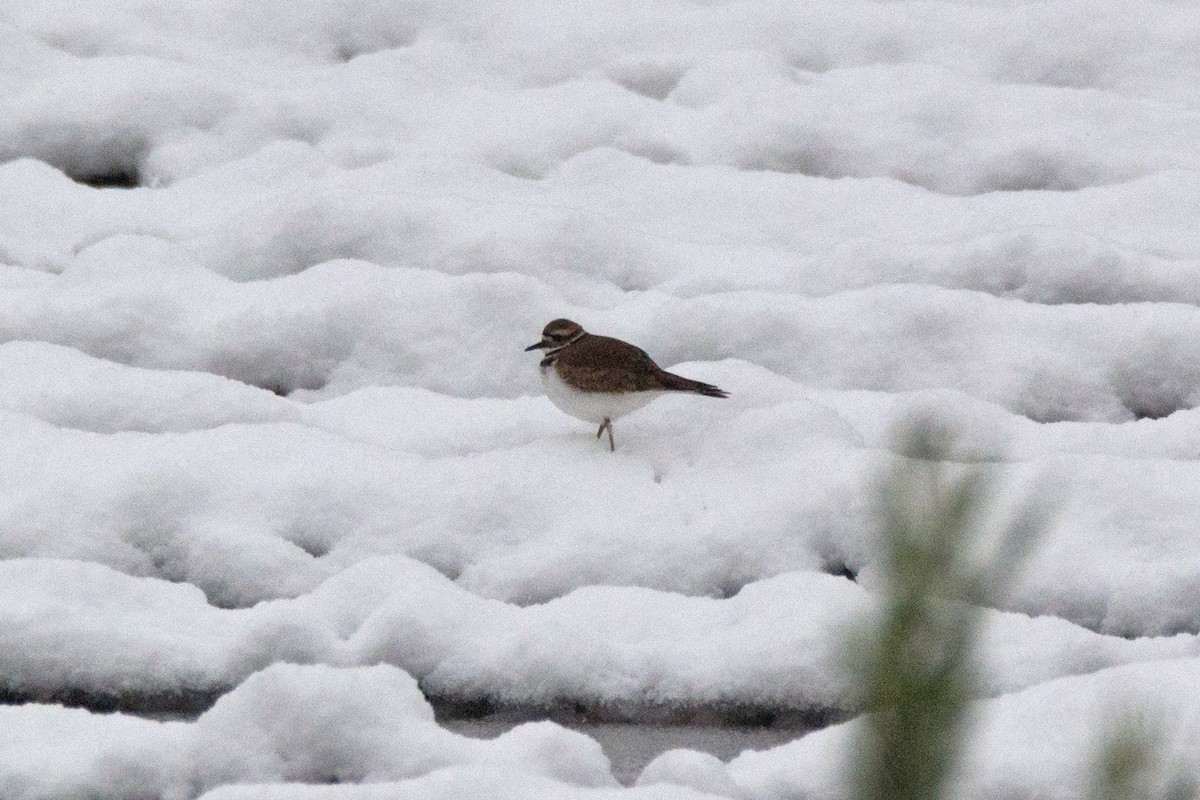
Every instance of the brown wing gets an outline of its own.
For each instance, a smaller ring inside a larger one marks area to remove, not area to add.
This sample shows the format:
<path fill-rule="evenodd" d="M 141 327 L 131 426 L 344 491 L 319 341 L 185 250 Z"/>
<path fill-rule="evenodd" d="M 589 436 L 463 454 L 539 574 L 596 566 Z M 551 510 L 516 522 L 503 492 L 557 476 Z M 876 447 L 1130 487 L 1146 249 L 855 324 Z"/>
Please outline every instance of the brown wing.
<path fill-rule="evenodd" d="M 589 334 L 559 352 L 554 362 L 562 379 L 585 391 L 614 391 L 619 392 L 649 390 L 688 391 L 711 397 L 723 398 L 728 396 L 726 392 L 712 385 L 696 381 L 664 371 L 641 349 L 620 340 Z"/>
<path fill-rule="evenodd" d="M 669 389 L 661 377 L 665 374 L 644 351 L 625 342 L 607 337 L 588 335 L 561 351 L 556 362 L 556 367 L 563 380 L 585 391 L 617 391 L 664 390 Z"/>

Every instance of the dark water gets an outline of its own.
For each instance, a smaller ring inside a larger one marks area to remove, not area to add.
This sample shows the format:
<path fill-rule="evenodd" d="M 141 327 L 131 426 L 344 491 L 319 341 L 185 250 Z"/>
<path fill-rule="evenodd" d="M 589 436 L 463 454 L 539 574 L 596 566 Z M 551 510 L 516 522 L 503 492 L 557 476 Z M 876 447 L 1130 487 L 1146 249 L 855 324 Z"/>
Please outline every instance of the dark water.
<path fill-rule="evenodd" d="M 685 713 L 659 709 L 633 709 L 619 715 L 575 707 L 551 707 L 494 706 L 489 703 L 459 702 L 430 698 L 438 723 L 450 731 L 476 738 L 494 738 L 525 722 L 547 719 L 597 740 L 610 760 L 616 779 L 629 786 L 651 760 L 667 750 L 682 748 L 706 752 L 726 762 L 746 749 L 763 750 L 795 740 L 807 733 L 837 721 L 838 713 L 827 710 L 788 713 L 765 709 L 694 709 Z M 99 696 L 85 693 L 64 693 L 50 697 L 9 696 L 0 691 L 0 703 L 51 702 L 88 709 L 99 713 L 120 711 L 162 721 L 194 721 L 217 700 L 221 693 L 171 693 L 160 695 Z"/>
<path fill-rule="evenodd" d="M 732 726 L 645 724 L 626 722 L 561 722 L 565 727 L 584 733 L 599 742 L 612 764 L 614 775 L 622 784 L 629 785 L 638 777 L 645 766 L 662 752 L 677 748 L 686 748 L 709 753 L 725 761 L 748 749 L 766 749 L 794 740 L 807 732 L 809 728 L 744 727 Z M 459 734 L 479 738 L 494 738 L 513 728 L 519 722 L 505 719 L 485 719 L 451 719 L 438 721 L 442 726 Z"/>

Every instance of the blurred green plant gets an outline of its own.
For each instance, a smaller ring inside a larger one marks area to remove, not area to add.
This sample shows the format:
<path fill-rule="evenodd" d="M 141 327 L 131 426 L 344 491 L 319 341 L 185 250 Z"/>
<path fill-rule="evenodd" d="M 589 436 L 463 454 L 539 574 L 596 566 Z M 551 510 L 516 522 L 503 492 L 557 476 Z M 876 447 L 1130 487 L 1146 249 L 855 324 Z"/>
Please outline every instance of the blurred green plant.
<path fill-rule="evenodd" d="M 859 680 L 859 702 L 872 713 L 863 716 L 854 759 L 856 800 L 934 800 L 942 797 L 965 745 L 965 725 L 969 704 L 976 691 L 976 653 L 984 608 L 997 605 L 1047 521 L 1050 504 L 1029 502 L 1004 515 L 996 510 L 992 481 L 982 466 L 949 461 L 955 441 L 953 433 L 928 416 L 909 421 L 897 436 L 897 450 L 904 456 L 884 482 L 879 496 L 882 514 L 881 615 L 873 630 L 856 640 L 850 651 Z"/>
<path fill-rule="evenodd" d="M 1194 773 L 1181 765 L 1168 764 L 1164 755 L 1168 750 L 1161 731 L 1151 722 L 1152 716 L 1145 712 L 1127 712 L 1116 715 L 1113 721 L 1102 729 L 1096 752 L 1096 759 L 1088 794 L 1089 800 L 1192 800 L 1200 795 Z"/>
<path fill-rule="evenodd" d="M 952 461 L 956 440 L 954 432 L 927 415 L 907 422 L 896 435 L 895 448 L 902 458 L 883 482 L 879 495 L 881 513 L 880 614 L 873 628 L 854 639 L 848 653 L 859 680 L 859 702 L 868 713 L 862 717 L 852 762 L 855 800 L 939 800 L 946 797 L 967 742 L 969 706 L 977 691 L 977 655 L 984 610 L 1000 605 L 1029 552 L 1048 523 L 1058 499 L 1030 498 L 1007 510 L 996 498 L 995 467 Z M 1199 797 L 1194 766 L 1167 768 L 1163 738 L 1145 716 L 1126 714 L 1101 731 L 1090 786 L 1078 788 L 1091 800 L 1189 800 Z"/>

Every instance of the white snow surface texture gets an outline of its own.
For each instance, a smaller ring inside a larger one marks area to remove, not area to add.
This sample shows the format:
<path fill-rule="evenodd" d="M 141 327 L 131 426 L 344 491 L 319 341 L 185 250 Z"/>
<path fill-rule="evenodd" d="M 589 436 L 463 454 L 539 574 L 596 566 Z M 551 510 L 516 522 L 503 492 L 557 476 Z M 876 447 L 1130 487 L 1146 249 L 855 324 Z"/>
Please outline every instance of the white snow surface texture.
<path fill-rule="evenodd" d="M 665 753 L 623 789 L 595 741 L 547 722 L 527 725 L 489 742 L 440 729 L 424 696 L 531 704 L 851 710 L 845 639 L 876 608 L 880 477 L 901 461 L 889 432 L 915 410 L 934 410 L 959 431 L 954 457 L 983 464 L 1014 502 L 1052 500 L 1058 507 L 1004 608 L 986 612 L 982 698 L 956 797 L 1081 797 L 1096 725 L 1117 703 L 1149 708 L 1177 756 L 1195 763 L 1200 754 L 1200 7 L 1184 2 L 1085 0 L 915 2 L 411 0 L 0 0 L 0 690 L 20 699 L 226 693 L 196 722 L 165 722 L 36 702 L 0 707 L 0 798 L 220 798 L 836 798 L 846 792 L 848 722 L 728 763 L 689 750 Z M 729 400 L 670 395 L 615 423 L 617 452 L 541 396 L 536 354 L 522 352 L 556 316 L 640 345 L 665 367 L 730 391 Z"/>

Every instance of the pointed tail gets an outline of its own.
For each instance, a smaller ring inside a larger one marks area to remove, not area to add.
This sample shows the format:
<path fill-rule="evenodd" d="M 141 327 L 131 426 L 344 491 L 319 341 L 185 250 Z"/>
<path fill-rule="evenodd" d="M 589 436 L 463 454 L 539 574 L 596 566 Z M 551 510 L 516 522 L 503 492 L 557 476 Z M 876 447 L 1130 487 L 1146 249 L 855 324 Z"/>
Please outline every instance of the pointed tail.
<path fill-rule="evenodd" d="M 661 377 L 666 388 L 673 391 L 687 391 L 697 393 L 708 397 L 723 398 L 728 397 L 728 393 L 713 385 L 692 380 L 667 372 L 663 372 Z"/>

